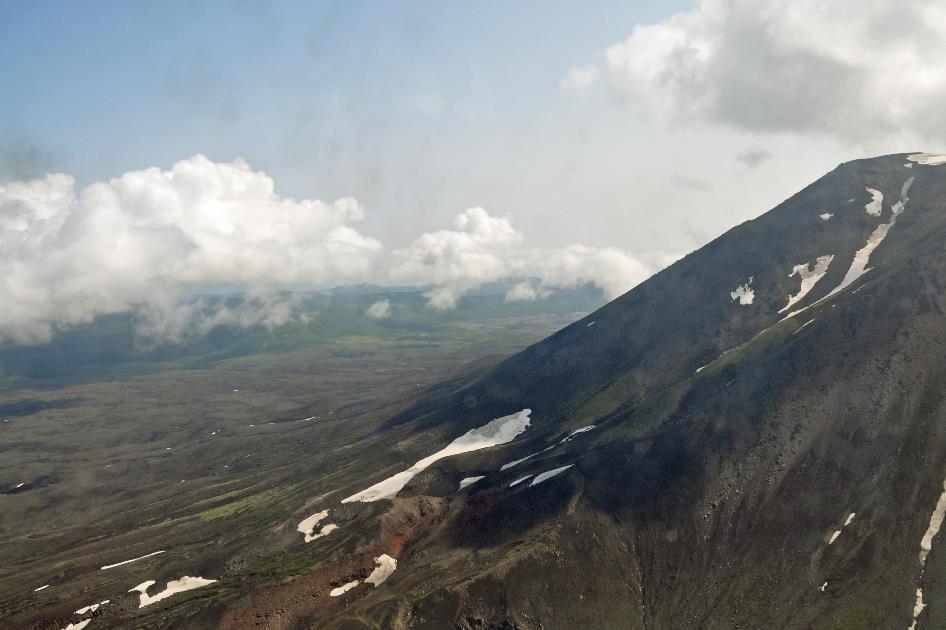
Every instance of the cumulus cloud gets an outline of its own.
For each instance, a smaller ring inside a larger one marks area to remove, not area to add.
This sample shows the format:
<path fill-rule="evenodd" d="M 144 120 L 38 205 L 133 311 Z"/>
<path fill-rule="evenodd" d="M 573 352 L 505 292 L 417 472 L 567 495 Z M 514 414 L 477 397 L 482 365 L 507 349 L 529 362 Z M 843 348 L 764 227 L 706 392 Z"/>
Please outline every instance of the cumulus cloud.
<path fill-rule="evenodd" d="M 288 323 L 297 319 L 296 309 L 300 301 L 299 295 L 281 295 L 273 292 L 251 293 L 241 297 L 234 305 L 204 297 L 186 299 L 173 292 L 159 292 L 135 308 L 136 331 L 140 344 L 146 347 L 169 343 L 181 343 L 189 337 L 203 336 L 218 326 L 238 328 L 261 326 L 271 329 Z"/>
<path fill-rule="evenodd" d="M 508 301 L 540 298 L 550 289 L 575 287 L 589 282 L 601 288 L 609 299 L 626 292 L 674 259 L 659 253 L 640 257 L 615 247 L 596 247 L 577 244 L 561 248 L 526 247 L 524 235 L 514 228 L 509 218 L 492 216 L 482 208 L 470 208 L 456 217 L 453 230 L 443 230 L 423 234 L 408 247 L 395 251 L 391 274 L 394 280 L 436 285 L 427 295 L 429 307 L 442 310 L 455 308 L 464 293 L 483 284 L 506 278 L 537 278 L 540 285 L 527 283 L 517 285 L 505 295 Z"/>
<path fill-rule="evenodd" d="M 637 25 L 626 39 L 605 49 L 603 65 L 610 83 L 633 107 L 677 121 L 714 123 L 749 132 L 820 132 L 855 141 L 892 132 L 910 131 L 922 137 L 946 139 L 946 66 L 941 61 L 946 53 L 946 6 L 938 0 L 917 0 L 906 4 L 896 0 L 823 2 L 819 0 L 701 0 L 692 11 L 678 13 L 658 23 Z"/>
<path fill-rule="evenodd" d="M 736 161 L 746 168 L 750 170 L 754 169 L 760 166 L 765 162 L 771 159 L 771 154 L 761 147 L 755 146 L 738 153 L 735 157 Z"/>
<path fill-rule="evenodd" d="M 584 66 L 574 66 L 568 69 L 565 76 L 560 83 L 560 89 L 562 93 L 579 96 L 584 96 L 596 81 L 600 70 L 595 65 L 586 65 Z"/>
<path fill-rule="evenodd" d="M 107 182 L 97 182 L 77 192 L 72 177 L 52 174 L 44 179 L 0 185 L 0 336 L 23 342 L 48 341 L 55 328 L 87 322 L 98 315 L 142 308 L 144 328 L 155 332 L 166 329 L 179 337 L 180 325 L 192 316 L 169 306 L 190 288 L 228 283 L 258 288 L 278 284 L 359 281 L 369 276 L 382 249 L 380 241 L 361 235 L 352 225 L 363 218 L 363 211 L 354 199 L 344 198 L 331 203 L 283 198 L 275 193 L 273 180 L 240 160 L 219 164 L 199 155 L 164 170 L 153 168 L 130 172 Z M 257 301 L 258 314 L 218 312 L 214 318 L 239 324 L 254 320 L 260 323 L 282 319 L 286 307 L 274 301 Z M 173 313 L 177 321 L 159 321 Z"/>
<path fill-rule="evenodd" d="M 390 273 L 395 280 L 439 285 L 428 294 L 429 305 L 440 310 L 454 308 L 463 293 L 482 284 L 514 275 L 516 254 L 522 247 L 523 236 L 514 229 L 507 218 L 490 216 L 483 208 L 475 207 L 462 212 L 454 219 L 454 229 L 424 233 L 408 247 L 394 251 L 394 263 Z"/>
<path fill-rule="evenodd" d="M 390 300 L 386 298 L 375 301 L 375 302 L 370 305 L 366 311 L 366 315 L 370 318 L 375 319 L 386 319 L 390 317 L 391 305 Z"/>
<path fill-rule="evenodd" d="M 518 283 L 508 290 L 505 295 L 505 302 L 534 301 L 538 299 L 543 299 L 551 295 L 551 291 L 542 287 L 540 283 L 526 280 Z"/>
<path fill-rule="evenodd" d="M 672 260 L 661 255 L 637 256 L 618 248 L 575 245 L 559 248 L 530 247 L 508 217 L 493 216 L 478 206 L 456 215 L 452 228 L 425 233 L 403 248 L 387 251 L 380 242 L 359 232 L 355 226 L 365 215 L 357 201 L 346 197 L 330 203 L 310 199 L 296 200 L 277 195 L 272 179 L 239 160 L 219 164 L 199 155 L 164 170 L 153 168 L 133 172 L 77 190 L 73 177 L 54 173 L 42 179 L 0 185 L 0 339 L 33 344 L 49 340 L 56 330 L 88 322 L 102 314 L 133 312 L 140 339 L 150 344 L 181 341 L 220 326 L 280 326 L 298 317 L 297 297 L 277 290 L 288 285 L 407 282 L 430 285 L 427 304 L 433 309 L 452 309 L 466 292 L 489 282 L 510 278 L 523 280 L 507 293 L 508 301 L 540 299 L 554 289 L 594 283 L 612 298 L 626 291 Z M 238 286 L 246 290 L 245 299 L 233 301 L 200 297 L 201 287 Z M 390 316 L 391 302 L 381 299 L 368 308 L 365 314 L 378 320 Z"/>

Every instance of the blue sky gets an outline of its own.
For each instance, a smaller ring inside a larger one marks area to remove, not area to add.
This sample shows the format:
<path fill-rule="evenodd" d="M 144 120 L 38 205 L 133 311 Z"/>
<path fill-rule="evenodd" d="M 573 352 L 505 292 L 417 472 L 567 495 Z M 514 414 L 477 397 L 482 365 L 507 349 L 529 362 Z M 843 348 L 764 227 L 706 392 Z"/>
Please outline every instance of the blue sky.
<path fill-rule="evenodd" d="M 357 282 L 429 284 L 431 308 L 451 308 L 464 293 L 494 279 L 516 278 L 515 299 L 538 299 L 556 289 L 591 281 L 613 298 L 675 259 L 784 200 L 843 161 L 878 154 L 946 149 L 946 6 L 939 0 L 833 0 L 694 0 L 690 2 L 233 2 L 11 2 L 0 4 L 0 302 L 14 307 L 0 313 L 0 338 L 37 342 L 100 314 L 140 308 L 168 324 L 193 325 L 177 301 L 196 286 L 243 286 L 264 294 L 274 286 L 321 286 Z M 289 306 L 264 301 L 266 318 L 281 317 Z"/>
<path fill-rule="evenodd" d="M 81 182 L 112 176 L 126 170 L 170 162 L 200 152 L 221 160 L 240 154 L 259 167 L 276 171 L 297 152 L 328 159 L 341 143 L 370 149 L 384 143 L 410 142 L 411 137 L 433 126 L 440 133 L 462 133 L 462 127 L 515 125 L 555 105 L 562 71 L 577 60 L 590 59 L 605 45 L 622 37 L 635 22 L 660 18 L 674 3 L 584 3 L 555 2 L 477 3 L 294 2 L 264 3 L 230 1 L 153 3 L 97 2 L 92 5 L 70 2 L 10 3 L 0 10 L 0 55 L 17 61 L 0 66 L 0 82 L 8 96 L 0 102 L 0 130 L 4 138 L 33 143 L 48 153 L 50 166 L 75 174 Z M 302 180 L 284 183 L 301 195 L 307 185 Z"/>

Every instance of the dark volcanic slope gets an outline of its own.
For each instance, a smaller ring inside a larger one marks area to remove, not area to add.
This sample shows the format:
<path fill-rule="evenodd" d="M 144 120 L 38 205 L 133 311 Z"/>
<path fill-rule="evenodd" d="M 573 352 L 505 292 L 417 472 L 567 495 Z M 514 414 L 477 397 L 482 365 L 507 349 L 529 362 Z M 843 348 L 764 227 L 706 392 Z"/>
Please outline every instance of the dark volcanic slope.
<path fill-rule="evenodd" d="M 292 518 L 289 526 L 323 509 L 339 529 L 304 546 L 305 556 L 286 550 L 272 563 L 297 567 L 292 579 L 234 572 L 204 591 L 203 599 L 157 606 L 136 617 L 97 620 L 102 624 L 142 627 L 523 628 L 909 628 L 946 628 L 946 544 L 939 541 L 946 450 L 946 165 L 928 165 L 897 155 L 846 163 L 768 213 L 738 227 L 606 306 L 471 381 L 445 383 L 372 438 L 371 457 L 351 462 L 334 487 Z M 410 480 L 393 501 L 340 502 L 433 453 L 466 431 L 523 409 L 531 409 L 531 426 L 510 443 L 438 460 Z M 398 561 L 395 572 L 375 587 L 364 583 L 383 553 Z M 335 598 L 329 591 L 357 580 L 359 584 Z M 535 486 L 538 474 L 570 466 Z M 458 491 L 461 478 L 484 477 Z M 784 309 L 804 287 L 808 294 Z M 503 471 L 501 465 L 534 455 Z"/>
<path fill-rule="evenodd" d="M 533 427 L 511 445 L 439 462 L 398 495 L 444 503 L 434 525 L 400 549 L 398 573 L 383 586 L 325 623 L 356 617 L 373 624 L 421 627 L 583 627 L 700 628 L 767 627 L 907 628 L 912 622 L 918 587 L 925 589 L 917 628 L 946 627 L 946 554 L 934 536 L 924 572 L 918 555 L 946 477 L 946 166 L 921 165 L 898 155 L 846 163 L 757 220 L 745 223 L 589 316 L 503 363 L 486 378 L 399 415 L 391 424 L 452 425 L 452 435 L 523 407 L 533 409 Z M 792 309 L 779 314 L 803 283 L 794 268 L 833 255 L 825 274 Z M 592 423 L 598 428 L 503 472 L 498 464 L 538 451 L 575 428 Z M 570 464 L 575 466 L 542 485 L 506 487 L 520 476 Z M 857 265 L 856 253 L 885 236 L 869 254 L 869 270 L 826 300 Z M 459 477 L 487 475 L 467 491 L 453 493 Z M 748 284 L 753 300 L 738 299 L 737 287 Z"/>

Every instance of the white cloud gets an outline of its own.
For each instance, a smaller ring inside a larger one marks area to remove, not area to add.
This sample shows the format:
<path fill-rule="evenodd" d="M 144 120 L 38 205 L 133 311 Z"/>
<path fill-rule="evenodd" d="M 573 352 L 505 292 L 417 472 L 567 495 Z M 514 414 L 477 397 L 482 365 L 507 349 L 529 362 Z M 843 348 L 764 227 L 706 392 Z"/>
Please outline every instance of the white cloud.
<path fill-rule="evenodd" d="M 560 83 L 560 89 L 562 93 L 571 94 L 578 96 L 584 96 L 596 81 L 600 70 L 595 65 L 586 65 L 584 66 L 574 66 L 568 69 L 565 76 Z"/>
<path fill-rule="evenodd" d="M 464 292 L 488 282 L 495 281 L 515 274 L 516 256 L 522 245 L 523 236 L 515 230 L 507 218 L 492 217 L 482 208 L 469 208 L 454 219 L 454 230 L 442 230 L 422 234 L 409 247 L 394 251 L 394 262 L 391 272 L 393 279 L 419 283 L 431 283 L 439 286 L 427 296 L 431 307 L 439 309 L 450 309 L 455 307 L 458 299 Z"/>
<path fill-rule="evenodd" d="M 508 301 L 538 298 L 552 288 L 574 287 L 590 282 L 601 288 L 610 300 L 625 292 L 671 262 L 675 258 L 660 254 L 639 257 L 614 247 L 596 247 L 577 244 L 559 248 L 526 247 L 524 235 L 513 227 L 510 219 L 491 216 L 482 208 L 470 208 L 456 217 L 453 230 L 443 230 L 423 234 L 407 248 L 395 251 L 392 275 L 393 280 L 437 285 L 426 296 L 430 307 L 441 310 L 455 308 L 459 299 L 465 292 L 486 283 L 506 278 L 538 278 L 541 283 L 537 286 L 527 283 L 515 286 L 505 295 Z"/>
<path fill-rule="evenodd" d="M 559 248 L 530 247 L 508 217 L 491 216 L 484 208 L 470 208 L 455 217 L 453 228 L 423 233 L 405 248 L 390 251 L 353 227 L 365 214 L 355 199 L 343 198 L 331 203 L 284 198 L 275 193 L 273 180 L 240 160 L 219 164 L 199 155 L 164 170 L 153 168 L 130 172 L 110 181 L 94 183 L 77 192 L 71 176 L 50 174 L 46 179 L 0 185 L 0 338 L 29 343 L 46 342 L 56 330 L 84 323 L 104 314 L 133 311 L 139 336 L 149 344 L 183 341 L 187 336 L 205 334 L 216 326 L 279 326 L 297 317 L 297 298 L 273 291 L 283 285 L 407 282 L 432 285 L 426 296 L 431 309 L 452 309 L 466 292 L 486 283 L 508 278 L 523 279 L 505 297 L 510 301 L 543 298 L 553 289 L 594 283 L 610 298 L 625 292 L 672 260 L 662 255 L 639 257 L 617 248 L 575 245 Z M 249 295 L 236 305 L 196 296 L 200 287 L 228 285 L 246 288 Z M 366 310 L 367 316 L 381 319 L 390 316 L 390 301 L 381 299 Z"/>
<path fill-rule="evenodd" d="M 364 216 L 355 199 L 344 198 L 331 203 L 283 198 L 274 193 L 273 180 L 241 160 L 218 164 L 198 155 L 165 171 L 155 168 L 130 172 L 107 182 L 94 183 L 76 194 L 72 177 L 61 175 L 0 186 L 0 337 L 26 342 L 47 341 L 55 329 L 89 321 L 98 315 L 142 308 L 144 329 L 179 336 L 182 323 L 202 312 L 202 306 L 190 306 L 191 316 L 172 307 L 188 289 L 217 284 L 238 284 L 255 288 L 277 284 L 357 281 L 369 276 L 382 249 L 380 242 L 362 235 L 351 226 Z M 256 302 L 258 313 L 218 311 L 212 316 L 222 323 L 271 323 L 284 320 L 285 306 L 279 301 L 263 299 Z"/>
<path fill-rule="evenodd" d="M 505 302 L 530 301 L 534 301 L 538 299 L 543 299 L 551 295 L 551 291 L 544 288 L 539 284 L 527 280 L 518 283 L 508 290 L 505 295 Z"/>
<path fill-rule="evenodd" d="M 854 142 L 902 130 L 939 140 L 946 137 L 946 66 L 941 61 L 946 55 L 946 5 L 936 0 L 917 0 L 913 2 L 844 0 L 826 3 L 819 0 L 701 0 L 694 10 L 676 14 L 658 23 L 636 26 L 628 37 L 606 49 L 604 67 L 613 86 L 629 103 L 644 111 L 676 121 L 707 122 L 752 132 L 820 132 Z"/>
<path fill-rule="evenodd" d="M 391 305 L 390 300 L 386 298 L 375 301 L 375 302 L 370 305 L 366 311 L 367 316 L 373 319 L 386 319 L 390 317 Z"/>

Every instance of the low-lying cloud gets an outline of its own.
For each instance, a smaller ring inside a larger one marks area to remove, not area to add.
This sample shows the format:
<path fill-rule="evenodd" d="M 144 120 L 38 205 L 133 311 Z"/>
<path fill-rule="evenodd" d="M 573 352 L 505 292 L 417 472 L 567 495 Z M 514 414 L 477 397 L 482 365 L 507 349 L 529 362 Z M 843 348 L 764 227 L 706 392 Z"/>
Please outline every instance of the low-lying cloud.
<path fill-rule="evenodd" d="M 431 285 L 427 304 L 436 309 L 452 309 L 466 292 L 486 283 L 507 278 L 538 279 L 507 295 L 507 300 L 537 299 L 558 288 L 594 282 L 611 298 L 629 289 L 672 260 L 662 255 L 638 257 L 617 248 L 576 245 L 555 249 L 531 247 L 507 217 L 492 216 L 482 208 L 471 208 L 457 215 L 452 229 L 423 233 L 405 248 L 386 249 L 379 240 L 361 233 L 356 226 L 365 213 L 356 200 L 348 197 L 329 202 L 312 199 L 296 200 L 277 195 L 273 179 L 239 159 L 221 164 L 199 155 L 166 169 L 148 168 L 77 190 L 73 177 L 55 173 L 40 179 L 0 185 L 0 338 L 28 344 L 48 341 L 56 330 L 88 322 L 100 315 L 133 311 L 140 335 L 156 342 L 178 342 L 193 333 L 203 334 L 216 326 L 279 326 L 295 318 L 297 303 L 276 289 L 289 285 L 336 285 L 354 282 L 407 282 Z M 200 287 L 234 285 L 248 289 L 248 298 L 235 307 L 194 297 Z M 390 304 L 375 303 L 366 315 L 381 319 L 390 315 Z"/>
<path fill-rule="evenodd" d="M 525 235 L 514 228 L 509 218 L 491 216 L 481 207 L 466 210 L 455 218 L 453 230 L 443 230 L 423 234 L 408 247 L 393 251 L 392 278 L 399 281 L 434 284 L 435 288 L 428 293 L 429 306 L 438 309 L 453 309 L 463 294 L 479 285 L 507 278 L 536 278 L 539 284 L 521 283 L 507 293 L 507 301 L 532 300 L 547 296 L 550 289 L 571 288 L 590 282 L 602 289 L 609 300 L 630 289 L 672 261 L 673 257 L 660 254 L 637 256 L 615 247 L 596 247 L 577 244 L 559 248 L 528 247 L 525 242 Z"/>
<path fill-rule="evenodd" d="M 822 0 L 701 0 L 693 10 L 676 14 L 658 23 L 637 25 L 626 39 L 606 48 L 600 74 L 625 101 L 641 111 L 677 122 L 711 123 L 747 132 L 821 133 L 854 142 L 891 133 L 910 132 L 921 138 L 946 139 L 946 66 L 941 61 L 946 53 L 946 5 L 936 0 L 896 1 Z M 564 82 L 575 72 L 569 70 Z"/>

